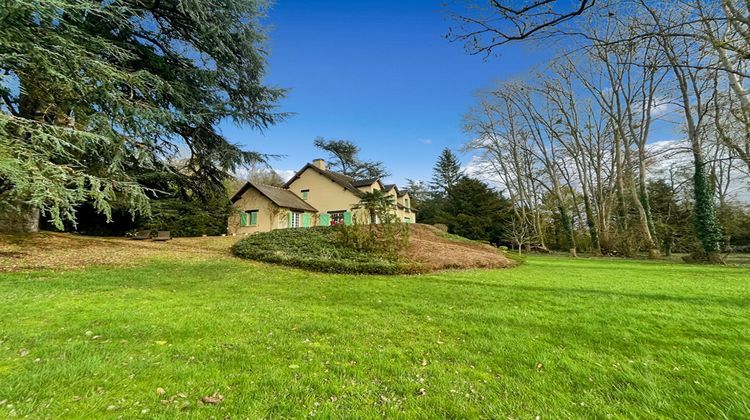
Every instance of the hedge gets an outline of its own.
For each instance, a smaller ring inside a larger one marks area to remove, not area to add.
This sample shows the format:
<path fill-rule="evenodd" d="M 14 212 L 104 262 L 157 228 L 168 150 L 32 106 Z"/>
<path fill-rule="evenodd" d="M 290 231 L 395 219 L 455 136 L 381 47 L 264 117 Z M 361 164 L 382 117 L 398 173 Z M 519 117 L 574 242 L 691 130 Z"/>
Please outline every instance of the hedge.
<path fill-rule="evenodd" d="M 263 262 L 285 265 L 320 272 L 351 274 L 402 274 L 417 273 L 423 271 L 420 266 L 387 255 L 352 249 L 341 244 L 338 233 L 337 227 L 312 227 L 310 228 L 300 228 L 282 229 L 251 235 L 238 241 L 232 248 L 233 253 L 240 257 Z"/>

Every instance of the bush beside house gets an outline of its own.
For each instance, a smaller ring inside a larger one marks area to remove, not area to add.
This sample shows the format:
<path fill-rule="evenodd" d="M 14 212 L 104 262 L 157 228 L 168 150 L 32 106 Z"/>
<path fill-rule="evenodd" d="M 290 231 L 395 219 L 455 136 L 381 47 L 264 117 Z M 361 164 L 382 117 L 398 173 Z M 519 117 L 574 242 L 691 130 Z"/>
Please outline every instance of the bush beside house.
<path fill-rule="evenodd" d="M 280 229 L 251 235 L 237 242 L 233 248 L 233 253 L 240 257 L 265 262 L 285 265 L 322 272 L 361 274 L 389 274 L 412 273 L 421 271 L 419 265 L 406 262 L 400 259 L 395 252 L 385 252 L 374 246 L 352 247 L 349 242 L 353 236 L 367 236 L 370 226 L 313 227 L 304 229 Z M 378 242 L 366 240 L 361 243 L 373 243 Z"/>

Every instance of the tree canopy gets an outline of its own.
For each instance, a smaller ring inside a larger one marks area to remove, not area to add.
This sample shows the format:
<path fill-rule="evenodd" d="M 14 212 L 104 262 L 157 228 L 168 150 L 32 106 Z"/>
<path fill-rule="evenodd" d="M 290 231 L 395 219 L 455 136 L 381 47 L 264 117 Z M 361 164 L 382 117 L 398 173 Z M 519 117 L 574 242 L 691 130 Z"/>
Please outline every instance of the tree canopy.
<path fill-rule="evenodd" d="M 340 139 L 327 139 L 319 137 L 314 140 L 314 144 L 317 148 L 327 152 L 329 155 L 328 165 L 336 171 L 356 179 L 384 178 L 390 175 L 382 162 L 378 161 L 364 161 L 359 158 L 360 148 L 351 141 Z"/>
<path fill-rule="evenodd" d="M 441 153 L 436 163 L 433 168 L 433 176 L 430 185 L 433 193 L 443 197 L 447 194 L 448 190 L 458 183 L 462 179 L 464 175 L 461 169 L 459 160 L 456 156 L 449 148 L 445 148 Z"/>
<path fill-rule="evenodd" d="M 451 232 L 472 239 L 498 243 L 507 240 L 505 231 L 506 225 L 511 213 L 511 207 L 509 202 L 483 182 L 472 178 L 464 177 L 449 189 L 436 218 L 436 222 L 446 224 Z"/>
<path fill-rule="evenodd" d="M 0 9 L 0 196 L 5 203 L 22 202 L 38 207 L 60 227 L 64 219 L 75 223 L 77 206 L 87 201 L 109 217 L 115 199 L 134 213 L 149 213 L 148 190 L 138 182 L 136 174 L 147 170 L 166 171 L 192 177 L 192 191 L 201 196 L 221 188 L 222 181 L 239 166 L 264 159 L 260 154 L 244 150 L 223 137 L 217 127 L 220 122 L 229 121 L 261 130 L 284 117 L 273 108 L 285 91 L 262 84 L 265 62 L 264 33 L 257 19 L 265 12 L 263 2 L 242 0 L 155 0 L 92 1 L 88 0 L 4 0 Z M 179 171 L 170 163 L 181 157 Z"/>

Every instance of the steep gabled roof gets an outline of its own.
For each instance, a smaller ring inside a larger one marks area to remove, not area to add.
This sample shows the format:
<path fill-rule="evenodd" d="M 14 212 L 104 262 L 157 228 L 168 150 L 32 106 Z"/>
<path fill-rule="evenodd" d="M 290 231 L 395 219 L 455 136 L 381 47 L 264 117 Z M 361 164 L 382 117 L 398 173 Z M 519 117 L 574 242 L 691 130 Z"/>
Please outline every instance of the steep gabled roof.
<path fill-rule="evenodd" d="M 384 184 L 383 187 L 384 191 L 389 191 L 394 188 L 395 188 L 398 193 L 399 190 L 396 184 Z"/>
<path fill-rule="evenodd" d="M 408 190 L 400 190 L 397 195 L 398 197 L 402 197 L 410 193 L 409 192 Z"/>
<path fill-rule="evenodd" d="M 355 187 L 362 187 L 369 186 L 376 182 L 376 181 L 380 181 L 376 178 L 371 178 L 369 179 L 365 179 L 353 181 L 352 184 Z"/>
<path fill-rule="evenodd" d="M 308 163 L 293 176 L 283 187 L 287 188 L 308 169 L 313 170 L 341 186 L 355 195 L 359 197 L 362 193 L 357 187 L 358 185 L 365 186 L 370 185 L 374 182 L 379 180 L 375 179 L 359 181 L 349 176 L 328 170 L 321 169 L 312 164 Z"/>
<path fill-rule="evenodd" d="M 233 203 L 240 199 L 245 192 L 250 188 L 254 188 L 279 207 L 294 210 L 314 212 L 318 212 L 319 211 L 289 190 L 248 181 L 231 199 L 232 204 Z"/>

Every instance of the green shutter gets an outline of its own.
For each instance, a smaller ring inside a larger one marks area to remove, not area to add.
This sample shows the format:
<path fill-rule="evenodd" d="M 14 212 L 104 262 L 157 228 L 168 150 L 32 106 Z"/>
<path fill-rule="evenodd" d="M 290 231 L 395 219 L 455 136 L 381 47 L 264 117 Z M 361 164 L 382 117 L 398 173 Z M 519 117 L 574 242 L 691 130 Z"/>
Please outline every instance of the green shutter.
<path fill-rule="evenodd" d="M 352 213 L 349 211 L 348 211 L 344 213 L 344 224 L 347 225 L 352 225 Z"/>
<path fill-rule="evenodd" d="M 293 215 L 291 211 L 288 214 L 288 228 L 290 228 L 292 227 L 292 223 Z"/>
<path fill-rule="evenodd" d="M 250 225 L 252 226 L 256 226 L 257 224 L 257 220 L 258 212 L 256 211 L 254 211 L 250 213 Z"/>
<path fill-rule="evenodd" d="M 319 224 L 321 226 L 330 226 L 330 216 L 328 213 L 324 213 L 320 215 Z"/>
<path fill-rule="evenodd" d="M 243 211 L 241 214 L 240 226 L 243 227 L 247 226 L 247 213 Z"/>
<path fill-rule="evenodd" d="M 303 213 L 302 216 L 302 227 L 310 227 L 311 225 L 311 214 L 309 213 Z"/>

